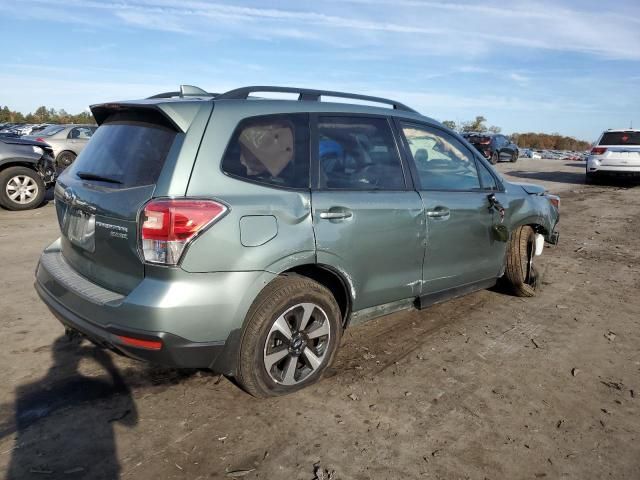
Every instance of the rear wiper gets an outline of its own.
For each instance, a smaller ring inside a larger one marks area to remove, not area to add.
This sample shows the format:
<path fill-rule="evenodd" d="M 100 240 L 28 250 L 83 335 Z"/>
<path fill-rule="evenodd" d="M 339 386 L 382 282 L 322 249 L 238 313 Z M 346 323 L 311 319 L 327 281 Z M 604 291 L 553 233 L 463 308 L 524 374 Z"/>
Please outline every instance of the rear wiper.
<path fill-rule="evenodd" d="M 111 178 L 88 172 L 77 172 L 76 175 L 80 178 L 84 180 L 93 180 L 100 181 L 117 184 L 122 184 L 122 182 L 116 179 Z"/>

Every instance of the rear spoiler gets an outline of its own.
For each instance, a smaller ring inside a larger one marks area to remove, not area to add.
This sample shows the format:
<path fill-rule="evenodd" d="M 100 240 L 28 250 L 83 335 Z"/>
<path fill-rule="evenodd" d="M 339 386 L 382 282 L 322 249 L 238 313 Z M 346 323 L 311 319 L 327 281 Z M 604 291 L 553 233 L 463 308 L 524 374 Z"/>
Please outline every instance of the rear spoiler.
<path fill-rule="evenodd" d="M 205 105 L 212 109 L 213 103 L 195 102 L 168 102 L 164 103 L 139 101 L 140 102 L 119 102 L 96 104 L 89 106 L 98 125 L 102 125 L 111 114 L 118 113 L 136 113 L 154 115 L 160 115 L 167 121 L 177 130 L 181 132 L 186 132 L 201 108 Z"/>

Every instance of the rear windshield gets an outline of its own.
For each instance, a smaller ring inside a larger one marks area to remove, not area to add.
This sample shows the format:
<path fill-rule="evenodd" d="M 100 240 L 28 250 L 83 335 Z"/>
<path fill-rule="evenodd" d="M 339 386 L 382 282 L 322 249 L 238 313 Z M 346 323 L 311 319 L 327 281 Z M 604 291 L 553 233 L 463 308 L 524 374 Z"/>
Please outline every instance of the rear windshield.
<path fill-rule="evenodd" d="M 61 131 L 65 128 L 64 126 L 52 125 L 46 127 L 40 131 L 38 133 L 39 136 L 51 136 Z"/>
<path fill-rule="evenodd" d="M 604 133 L 598 145 L 640 145 L 640 132 L 634 131 L 629 132 L 608 132 Z"/>
<path fill-rule="evenodd" d="M 467 137 L 467 141 L 468 141 L 473 144 L 484 143 L 490 143 L 491 139 L 492 138 L 485 136 L 474 135 Z"/>
<path fill-rule="evenodd" d="M 108 118 L 95 132 L 80 155 L 71 166 L 71 174 L 91 175 L 110 179 L 112 184 L 124 187 L 151 185 L 156 183 L 169 151 L 175 139 L 177 132 L 165 125 L 141 121 L 119 114 Z"/>

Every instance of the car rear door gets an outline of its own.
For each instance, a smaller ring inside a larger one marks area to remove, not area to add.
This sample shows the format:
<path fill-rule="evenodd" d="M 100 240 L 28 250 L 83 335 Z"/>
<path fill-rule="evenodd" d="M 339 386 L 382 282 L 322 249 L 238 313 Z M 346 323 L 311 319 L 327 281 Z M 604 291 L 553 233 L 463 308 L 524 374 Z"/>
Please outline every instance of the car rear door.
<path fill-rule="evenodd" d="M 382 116 L 332 115 L 312 115 L 312 156 L 315 187 L 312 192 L 312 211 L 318 263 L 327 265 L 341 272 L 349 281 L 354 298 L 353 311 L 405 299 L 414 298 L 420 294 L 425 230 L 422 202 L 417 192 L 410 187 L 406 166 L 402 163 L 389 120 Z"/>
<path fill-rule="evenodd" d="M 423 272 L 423 294 L 431 294 L 488 280 L 498 276 L 503 264 L 506 243 L 494 240 L 492 233 L 492 228 L 497 219 L 494 211 L 490 207 L 489 196 L 491 192 L 483 189 L 473 153 L 460 141 L 445 131 L 430 125 L 407 122 L 399 122 L 407 155 L 413 162 L 414 177 L 424 205 L 426 220 L 426 251 Z M 417 154 L 423 149 L 427 149 L 427 156 Z"/>
<path fill-rule="evenodd" d="M 181 147 L 201 138 L 203 125 L 199 128 L 190 129 L 188 134 L 162 112 L 148 108 L 119 108 L 105 114 L 100 126 L 76 161 L 59 177 L 55 192 L 56 208 L 61 233 L 62 253 L 66 262 L 84 277 L 108 289 L 124 294 L 129 293 L 144 278 L 144 265 L 139 254 L 138 219 L 141 209 L 157 192 L 159 182 L 174 176 L 174 167 L 179 158 Z M 188 112 L 181 112 L 183 126 Z M 181 187 L 182 195 L 186 189 L 186 178 Z"/>

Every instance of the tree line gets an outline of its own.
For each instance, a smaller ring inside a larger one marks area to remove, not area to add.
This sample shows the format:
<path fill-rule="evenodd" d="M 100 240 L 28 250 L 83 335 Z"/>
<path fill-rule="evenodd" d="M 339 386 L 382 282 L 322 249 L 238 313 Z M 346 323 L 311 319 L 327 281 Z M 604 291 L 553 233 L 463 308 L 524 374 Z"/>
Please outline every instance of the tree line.
<path fill-rule="evenodd" d="M 34 112 L 26 114 L 12 110 L 6 105 L 0 108 L 0 123 L 17 123 L 40 124 L 46 123 L 59 124 L 75 123 L 84 124 L 96 124 L 93 115 L 89 112 L 83 112 L 76 114 L 70 114 L 63 109 L 58 110 L 44 106 L 38 107 Z"/>
<path fill-rule="evenodd" d="M 572 137 L 563 136 L 558 133 L 549 134 L 529 132 L 527 133 L 514 133 L 508 136 L 518 147 L 545 150 L 564 150 L 579 151 L 591 149 L 591 142 L 576 139 Z M 462 133 L 472 132 L 487 133 L 501 133 L 501 128 L 497 126 L 487 126 L 485 116 L 476 116 L 474 120 L 458 123 L 450 120 L 446 120 L 442 122 L 444 126 Z"/>

